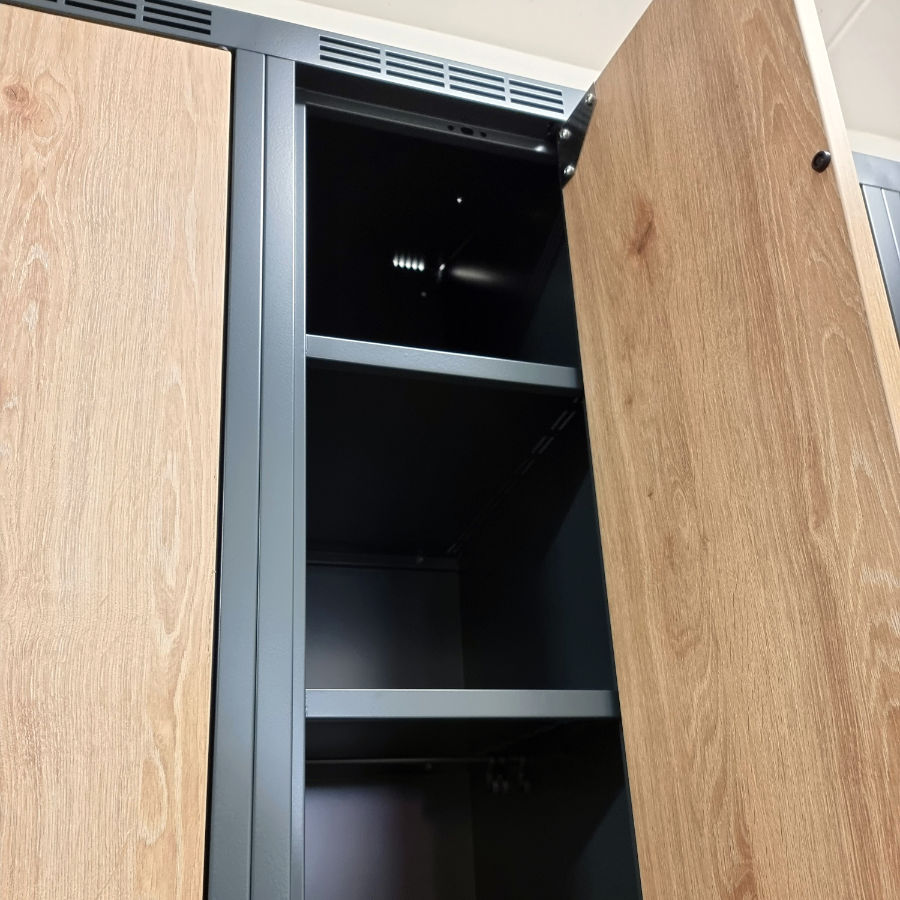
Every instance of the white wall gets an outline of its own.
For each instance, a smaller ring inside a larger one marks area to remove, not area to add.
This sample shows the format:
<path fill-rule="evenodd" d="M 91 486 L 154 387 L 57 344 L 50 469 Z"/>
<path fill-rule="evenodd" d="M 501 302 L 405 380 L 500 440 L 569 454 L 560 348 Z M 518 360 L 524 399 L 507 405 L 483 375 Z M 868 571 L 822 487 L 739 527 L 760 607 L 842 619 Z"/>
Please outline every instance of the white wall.
<path fill-rule="evenodd" d="M 894 160 L 900 162 L 900 141 L 881 135 L 848 129 L 852 150 L 859 152 Z"/>

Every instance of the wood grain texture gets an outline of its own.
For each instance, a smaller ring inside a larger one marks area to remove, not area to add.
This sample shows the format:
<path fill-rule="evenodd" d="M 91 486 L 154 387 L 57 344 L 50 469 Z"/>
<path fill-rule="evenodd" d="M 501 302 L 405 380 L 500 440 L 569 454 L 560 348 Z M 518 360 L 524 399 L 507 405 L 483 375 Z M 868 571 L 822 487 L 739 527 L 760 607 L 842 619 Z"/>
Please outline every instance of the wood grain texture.
<path fill-rule="evenodd" d="M 900 897 L 900 455 L 896 436 L 898 343 L 884 339 L 888 309 L 836 105 L 826 104 L 828 69 L 810 0 L 656 0 L 596 84 L 597 106 L 576 174 L 565 193 L 591 440 L 640 866 L 645 900 L 748 898 L 815 900 Z M 830 144 L 836 160 L 823 175 L 811 170 L 813 153 Z"/>
<path fill-rule="evenodd" d="M 0 896 L 7 898 L 198 898 L 202 895 L 216 544 L 231 56 L 225 52 L 5 6 L 0 6 L 0 625 Z"/>

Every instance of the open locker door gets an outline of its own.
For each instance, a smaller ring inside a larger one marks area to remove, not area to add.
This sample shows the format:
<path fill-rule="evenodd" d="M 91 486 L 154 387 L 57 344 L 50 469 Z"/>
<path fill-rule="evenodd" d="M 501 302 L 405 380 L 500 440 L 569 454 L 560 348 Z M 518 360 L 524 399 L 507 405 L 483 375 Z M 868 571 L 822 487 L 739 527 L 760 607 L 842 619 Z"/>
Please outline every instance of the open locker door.
<path fill-rule="evenodd" d="M 574 177 L 565 194 L 588 414 L 642 886 L 646 900 L 753 898 L 900 898 L 900 355 L 812 0 L 656 0 L 595 85 L 596 107 Z M 830 167 L 817 172 L 810 162 L 822 148 L 834 155 Z"/>

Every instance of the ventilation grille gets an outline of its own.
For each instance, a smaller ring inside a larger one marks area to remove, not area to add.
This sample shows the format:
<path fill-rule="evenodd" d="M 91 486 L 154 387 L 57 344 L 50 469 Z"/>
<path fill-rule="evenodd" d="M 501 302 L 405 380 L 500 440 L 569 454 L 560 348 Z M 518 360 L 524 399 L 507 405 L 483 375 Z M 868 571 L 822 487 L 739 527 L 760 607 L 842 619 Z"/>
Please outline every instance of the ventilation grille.
<path fill-rule="evenodd" d="M 176 2 L 172 0 L 145 0 L 142 17 L 143 22 L 165 27 L 172 30 L 210 36 L 212 28 L 212 13 L 210 9 L 188 4 Z"/>
<path fill-rule="evenodd" d="M 197 35 L 210 36 L 212 32 L 212 9 L 173 0 L 146 0 L 142 3 L 138 0 L 62 0 L 65 7 L 89 17 L 91 13 L 99 14 L 105 19 L 111 17 L 116 20 L 128 20 L 139 21 L 154 26 L 154 31 L 160 28 L 172 33 L 181 33 L 188 37 Z M 44 0 L 46 4 L 57 0 Z"/>
<path fill-rule="evenodd" d="M 438 62 L 424 59 L 392 51 L 386 51 L 386 74 L 402 79 L 417 83 L 430 85 L 443 88 L 445 84 L 444 64 Z"/>
<path fill-rule="evenodd" d="M 509 79 L 510 102 L 515 105 L 556 113 L 563 114 L 565 107 L 562 92 L 558 89 L 532 84 L 526 82 Z"/>
<path fill-rule="evenodd" d="M 547 113 L 564 117 L 566 112 L 563 92 L 558 88 L 507 78 L 502 75 L 477 70 L 406 52 L 399 51 L 336 36 L 319 34 L 318 62 L 326 67 L 352 71 L 371 77 L 406 82 L 413 86 L 422 86 L 510 107 L 518 107 L 520 112 Z"/>
<path fill-rule="evenodd" d="M 336 64 L 365 72 L 381 74 L 383 69 L 380 49 L 349 41 L 320 35 L 319 50 L 319 58 L 322 62 Z"/>
<path fill-rule="evenodd" d="M 101 13 L 119 18 L 133 20 L 137 18 L 137 3 L 126 0 L 64 0 L 64 6 L 77 10 Z"/>
<path fill-rule="evenodd" d="M 451 65 L 449 69 L 450 75 L 450 90 L 501 101 L 506 101 L 506 94 L 505 79 L 500 76 L 491 75 Z"/>

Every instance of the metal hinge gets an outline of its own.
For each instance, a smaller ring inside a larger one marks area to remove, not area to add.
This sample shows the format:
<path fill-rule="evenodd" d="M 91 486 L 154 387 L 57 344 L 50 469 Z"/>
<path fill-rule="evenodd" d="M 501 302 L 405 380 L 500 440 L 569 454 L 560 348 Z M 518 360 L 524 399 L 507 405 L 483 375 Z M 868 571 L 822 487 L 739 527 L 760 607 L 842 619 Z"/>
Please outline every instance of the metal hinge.
<path fill-rule="evenodd" d="M 560 181 L 563 186 L 573 177 L 582 147 L 596 104 L 596 99 L 593 91 L 588 91 L 584 95 L 567 121 L 557 132 L 557 142 Z"/>

